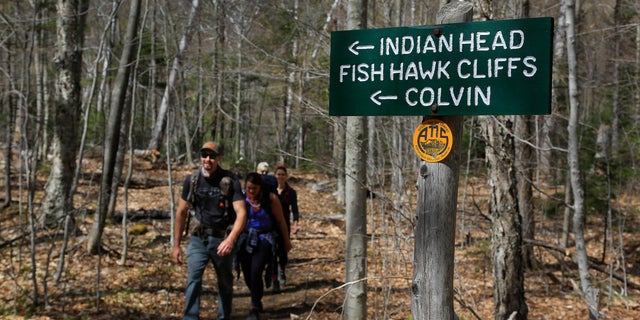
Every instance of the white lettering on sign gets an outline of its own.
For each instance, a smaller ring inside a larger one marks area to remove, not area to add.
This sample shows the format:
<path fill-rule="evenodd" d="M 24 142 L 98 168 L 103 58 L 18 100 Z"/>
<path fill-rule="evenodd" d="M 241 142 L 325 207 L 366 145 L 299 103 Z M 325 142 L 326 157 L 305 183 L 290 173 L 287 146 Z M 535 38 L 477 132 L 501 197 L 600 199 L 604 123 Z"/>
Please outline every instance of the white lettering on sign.
<path fill-rule="evenodd" d="M 394 63 L 375 63 L 369 64 L 363 63 L 355 65 L 340 65 L 339 74 L 339 82 L 371 82 L 417 80 L 440 80 L 455 77 L 462 79 L 479 79 L 504 77 L 511 78 L 517 76 L 532 77 L 537 73 L 536 58 L 531 56 L 524 57 L 502 57 L 483 60 L 475 59 L 461 59 L 454 68 L 450 61 L 418 61 Z"/>
<path fill-rule="evenodd" d="M 456 36 L 454 34 L 442 35 L 436 38 L 433 34 L 412 36 L 411 35 L 391 37 L 384 37 L 379 40 L 379 55 L 382 56 L 439 53 L 450 53 L 457 52 L 459 53 L 472 52 L 518 50 L 522 48 L 526 42 L 523 30 L 511 30 L 506 35 L 500 30 L 494 33 L 487 31 L 480 31 L 472 33 L 461 33 Z M 360 46 L 360 48 L 372 49 L 374 47 L 370 45 L 368 46 Z M 357 40 L 350 48 L 358 44 Z"/>
<path fill-rule="evenodd" d="M 459 78 L 464 79 L 472 78 L 475 79 L 492 78 L 505 77 L 510 78 L 516 75 L 516 71 L 526 77 L 531 77 L 535 75 L 537 68 L 535 64 L 536 58 L 531 56 L 528 56 L 523 58 L 519 57 L 500 58 L 490 59 L 482 62 L 477 59 L 470 60 L 468 59 L 463 59 L 458 62 L 457 67 L 457 74 Z"/>
<path fill-rule="evenodd" d="M 444 106 L 466 106 L 470 107 L 485 106 L 490 106 L 491 98 L 491 87 L 489 86 L 482 88 L 478 86 L 472 87 L 464 87 L 434 88 L 430 87 L 418 88 L 410 88 L 405 91 L 405 101 L 407 105 L 412 107 L 416 106 L 429 107 L 433 105 Z"/>
<path fill-rule="evenodd" d="M 373 43 L 362 43 L 355 41 L 348 48 L 355 56 L 365 51 L 382 56 L 396 56 L 419 55 L 412 61 L 408 61 L 349 64 L 339 65 L 339 83 L 354 83 L 408 81 L 432 81 L 457 79 L 488 79 L 522 77 L 533 78 L 539 70 L 536 57 L 520 54 L 518 50 L 523 49 L 526 43 L 525 32 L 519 29 L 507 30 L 464 32 L 434 36 L 429 29 L 421 35 L 385 36 Z M 491 86 L 482 87 L 478 86 L 450 87 L 445 88 L 426 86 L 422 88 L 413 87 L 405 91 L 404 96 L 405 103 L 409 106 L 421 106 L 428 107 L 435 104 L 439 106 L 491 106 Z M 370 95 L 370 100 L 379 106 L 386 100 L 396 100 L 396 95 L 383 94 L 379 90 Z M 444 53 L 459 54 L 455 57 L 463 56 L 460 60 L 428 60 L 430 54 Z M 493 57 L 489 58 L 465 58 L 464 53 L 491 52 Z"/>
<path fill-rule="evenodd" d="M 380 43 L 379 50 L 380 56 L 400 55 L 431 53 L 446 52 L 453 52 L 453 34 L 446 36 L 442 36 L 435 39 L 433 35 L 429 34 L 423 38 L 422 36 L 385 37 L 380 39 Z"/>

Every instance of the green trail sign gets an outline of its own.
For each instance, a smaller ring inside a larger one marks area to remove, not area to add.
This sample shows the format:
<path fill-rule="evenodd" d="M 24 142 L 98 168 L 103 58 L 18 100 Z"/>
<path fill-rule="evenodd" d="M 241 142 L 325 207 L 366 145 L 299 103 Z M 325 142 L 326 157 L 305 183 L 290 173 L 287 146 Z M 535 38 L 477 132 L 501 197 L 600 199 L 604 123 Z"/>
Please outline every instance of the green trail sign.
<path fill-rule="evenodd" d="M 330 87 L 330 115 L 336 116 L 429 115 L 485 115 L 550 114 L 553 18 L 537 18 L 449 24 L 429 26 L 355 30 L 333 32 L 331 36 Z"/>

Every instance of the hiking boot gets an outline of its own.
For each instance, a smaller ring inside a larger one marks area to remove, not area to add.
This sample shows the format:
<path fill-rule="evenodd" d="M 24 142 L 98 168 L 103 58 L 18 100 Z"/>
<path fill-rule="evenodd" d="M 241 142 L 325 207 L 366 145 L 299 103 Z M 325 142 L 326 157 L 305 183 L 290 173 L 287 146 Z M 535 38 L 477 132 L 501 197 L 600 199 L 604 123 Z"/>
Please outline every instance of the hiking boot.
<path fill-rule="evenodd" d="M 220 184 L 221 194 L 226 197 L 230 195 L 230 193 L 232 186 L 232 179 L 229 177 L 223 177 L 220 182 Z"/>
<path fill-rule="evenodd" d="M 252 307 L 247 318 L 245 319 L 248 320 L 259 320 L 259 313 L 258 309 Z"/>
<path fill-rule="evenodd" d="M 273 293 L 280 293 L 281 289 L 280 287 L 280 283 L 279 280 L 274 280 L 273 283 Z"/>

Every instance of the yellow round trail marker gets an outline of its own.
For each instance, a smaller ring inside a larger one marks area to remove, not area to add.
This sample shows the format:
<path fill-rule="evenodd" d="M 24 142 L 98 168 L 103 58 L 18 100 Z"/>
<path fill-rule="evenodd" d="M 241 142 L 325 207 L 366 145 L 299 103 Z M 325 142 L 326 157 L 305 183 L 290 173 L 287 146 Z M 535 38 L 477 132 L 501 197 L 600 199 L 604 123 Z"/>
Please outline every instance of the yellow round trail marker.
<path fill-rule="evenodd" d="M 420 158 L 427 162 L 440 162 L 448 156 L 452 148 L 453 142 L 453 133 L 446 123 L 437 119 L 425 119 L 416 129 L 412 138 L 414 149 Z"/>

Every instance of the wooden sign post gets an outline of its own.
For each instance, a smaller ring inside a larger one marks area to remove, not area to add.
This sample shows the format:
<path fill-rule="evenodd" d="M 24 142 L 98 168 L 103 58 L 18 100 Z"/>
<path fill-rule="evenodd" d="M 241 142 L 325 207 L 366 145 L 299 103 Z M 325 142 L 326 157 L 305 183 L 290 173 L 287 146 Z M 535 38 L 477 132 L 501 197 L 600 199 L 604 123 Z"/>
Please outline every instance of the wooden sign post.
<path fill-rule="evenodd" d="M 462 125 L 463 115 L 526 115 L 550 113 L 553 18 L 539 18 L 473 22 L 473 3 L 456 1 L 447 4 L 438 13 L 436 26 L 425 26 L 341 31 L 332 32 L 331 40 L 330 87 L 330 116 L 422 115 L 425 119 L 413 135 L 414 148 L 422 160 L 418 179 L 417 219 L 414 248 L 414 270 L 412 290 L 412 314 L 414 320 L 452 320 L 456 318 L 453 306 L 453 278 L 458 182 L 461 157 Z"/>

